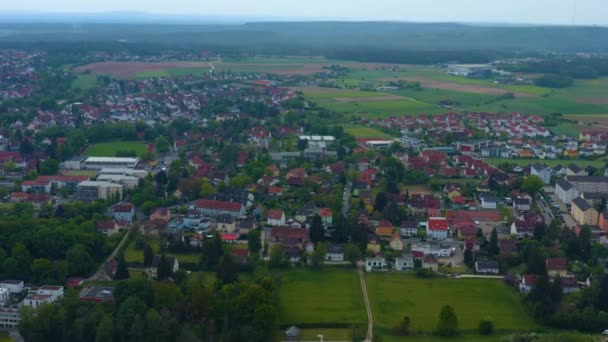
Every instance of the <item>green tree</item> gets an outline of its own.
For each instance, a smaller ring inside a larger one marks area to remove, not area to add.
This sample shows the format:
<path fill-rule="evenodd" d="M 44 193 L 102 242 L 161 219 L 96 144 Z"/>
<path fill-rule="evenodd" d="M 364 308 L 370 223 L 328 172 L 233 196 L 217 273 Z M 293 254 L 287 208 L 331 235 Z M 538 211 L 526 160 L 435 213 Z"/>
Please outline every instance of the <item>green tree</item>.
<path fill-rule="evenodd" d="M 454 310 L 451 306 L 447 305 L 442 307 L 439 317 L 439 320 L 437 326 L 437 331 L 438 335 L 448 337 L 457 335 L 458 331 L 458 319 Z"/>
<path fill-rule="evenodd" d="M 409 335 L 410 331 L 411 320 L 409 316 L 404 316 L 402 320 L 393 328 L 395 334 L 401 336 L 405 336 Z"/>
<path fill-rule="evenodd" d="M 387 197 L 385 193 L 382 192 L 377 195 L 376 196 L 374 204 L 374 210 L 379 212 L 383 212 L 383 211 L 386 206 L 388 202 Z"/>
<path fill-rule="evenodd" d="M 235 264 L 230 253 L 227 253 L 222 257 L 217 269 L 216 275 L 218 280 L 223 284 L 229 284 L 234 283 L 238 281 L 238 265 Z"/>
<path fill-rule="evenodd" d="M 39 171 L 41 175 L 53 175 L 58 173 L 59 169 L 59 163 L 56 159 L 49 158 L 40 164 L 40 169 Z"/>
<path fill-rule="evenodd" d="M 261 236 L 261 232 L 257 229 L 252 229 L 254 230 L 250 230 L 247 236 L 248 246 L 249 251 L 252 253 L 259 253 L 262 247 Z"/>
<path fill-rule="evenodd" d="M 146 244 L 143 249 L 144 261 L 143 260 L 144 267 L 150 267 L 152 264 L 154 257 L 154 252 L 152 248 L 149 244 Z"/>
<path fill-rule="evenodd" d="M 311 242 L 316 243 L 320 241 L 323 241 L 325 237 L 325 233 L 321 218 L 318 214 L 315 214 L 312 219 L 310 227 L 310 238 Z"/>
<path fill-rule="evenodd" d="M 542 189 L 544 184 L 541 178 L 535 175 L 530 175 L 525 178 L 523 182 L 522 181 L 521 189 L 526 192 L 533 195 L 537 193 Z"/>
<path fill-rule="evenodd" d="M 344 250 L 344 254 L 345 260 L 349 261 L 353 266 L 354 267 L 356 266 L 357 262 L 361 260 L 363 256 L 363 254 L 361 250 L 357 245 L 353 244 L 347 244 Z"/>
<path fill-rule="evenodd" d="M 491 235 L 488 248 L 488 252 L 492 255 L 498 255 L 499 252 L 498 237 L 497 229 L 495 228 L 491 231 Z"/>
<path fill-rule="evenodd" d="M 39 258 L 33 260 L 31 267 L 31 272 L 34 283 L 43 283 L 47 282 L 52 272 L 52 263 L 47 259 L 43 258 Z"/>
<path fill-rule="evenodd" d="M 486 319 L 481 320 L 479 324 L 479 333 L 482 335 L 488 335 L 492 334 L 494 330 L 494 326 L 492 321 L 491 320 L 486 318 Z"/>
<path fill-rule="evenodd" d="M 168 140 L 164 136 L 160 136 L 155 139 L 155 147 L 156 151 L 162 154 L 164 154 L 168 152 L 170 148 L 170 144 Z"/>
<path fill-rule="evenodd" d="M 271 249 L 270 253 L 270 257 L 269 266 L 272 268 L 276 268 L 283 267 L 286 263 L 286 257 L 282 247 L 281 244 L 274 244 Z"/>
<path fill-rule="evenodd" d="M 95 342 L 110 342 L 114 341 L 114 324 L 111 316 L 105 315 L 97 327 L 96 331 L 96 335 Z"/>
<path fill-rule="evenodd" d="M 83 244 L 76 244 L 67 251 L 66 256 L 66 260 L 68 263 L 68 271 L 69 275 L 76 275 L 83 276 L 89 273 L 94 267 L 94 261 L 88 252 Z"/>
<path fill-rule="evenodd" d="M 201 189 L 200 196 L 204 198 L 211 194 L 215 192 L 215 188 L 213 186 L 209 181 L 207 178 L 203 178 L 201 184 Z"/>
<path fill-rule="evenodd" d="M 125 258 L 124 253 L 121 252 L 118 256 L 117 261 L 117 268 L 116 272 L 114 276 L 114 280 L 121 280 L 128 279 L 130 275 L 129 272 L 126 262 Z"/>
<path fill-rule="evenodd" d="M 32 257 L 29 251 L 26 246 L 20 243 L 16 243 L 12 249 L 11 256 L 16 260 L 18 269 L 17 273 L 19 277 L 27 277 L 28 274 L 31 267 Z"/>
<path fill-rule="evenodd" d="M 311 258 L 312 264 L 313 267 L 317 268 L 321 267 L 325 259 L 327 252 L 327 250 L 324 244 L 325 243 L 318 242 L 320 243 L 317 243 L 316 247 L 312 254 Z"/>

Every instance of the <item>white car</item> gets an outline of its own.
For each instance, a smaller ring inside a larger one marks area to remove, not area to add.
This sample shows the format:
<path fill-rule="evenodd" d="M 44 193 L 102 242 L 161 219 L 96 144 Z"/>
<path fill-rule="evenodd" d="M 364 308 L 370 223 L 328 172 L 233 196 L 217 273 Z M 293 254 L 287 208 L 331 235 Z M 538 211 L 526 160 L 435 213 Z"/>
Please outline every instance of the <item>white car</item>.
<path fill-rule="evenodd" d="M 606 329 L 601 333 L 604 335 L 608 335 L 608 329 Z"/>

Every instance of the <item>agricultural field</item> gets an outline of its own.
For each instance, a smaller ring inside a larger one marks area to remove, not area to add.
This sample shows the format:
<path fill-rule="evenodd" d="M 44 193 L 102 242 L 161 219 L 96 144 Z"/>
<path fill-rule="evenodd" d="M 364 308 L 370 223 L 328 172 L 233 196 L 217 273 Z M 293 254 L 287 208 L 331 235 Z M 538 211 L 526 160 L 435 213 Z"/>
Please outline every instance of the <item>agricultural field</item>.
<path fill-rule="evenodd" d="M 142 142 L 133 141 L 131 142 L 126 141 L 124 142 L 120 142 L 100 143 L 91 145 L 85 152 L 85 155 L 89 156 L 104 157 L 112 157 L 116 156 L 120 152 L 130 152 L 132 151 L 136 153 L 136 155 L 141 157 L 146 151 L 147 145 Z"/>
<path fill-rule="evenodd" d="M 445 305 L 450 305 L 455 309 L 459 322 L 459 329 L 466 333 L 471 333 L 476 331 L 480 320 L 487 317 L 491 318 L 497 331 L 502 332 L 514 332 L 533 331 L 539 328 L 526 312 L 520 299 L 519 294 L 499 280 L 489 279 L 450 279 L 446 278 L 424 279 L 418 278 L 412 275 L 391 273 L 367 273 L 366 277 L 374 318 L 379 328 L 385 330 L 389 329 L 407 314 L 411 319 L 411 327 L 413 331 L 432 332 L 436 325 L 441 308 Z"/>
<path fill-rule="evenodd" d="M 327 269 L 319 271 L 304 269 L 292 269 L 278 274 L 280 300 L 281 320 L 281 325 L 298 324 L 305 324 L 309 326 L 316 324 L 324 325 L 333 324 L 364 324 L 367 320 L 364 304 L 357 273 L 353 270 L 341 269 Z"/>
<path fill-rule="evenodd" d="M 372 127 L 362 126 L 358 126 L 354 125 L 352 126 L 344 126 L 344 131 L 349 134 L 357 138 L 373 138 L 390 139 L 395 138 L 388 134 L 378 129 Z"/>
<path fill-rule="evenodd" d="M 96 86 L 97 82 L 97 75 L 90 74 L 86 74 L 82 73 L 84 74 L 78 74 L 76 78 L 71 85 L 73 90 L 74 89 L 87 90 L 92 88 Z"/>
<path fill-rule="evenodd" d="M 544 164 L 550 167 L 554 167 L 559 165 L 566 166 L 571 163 L 576 164 L 581 167 L 591 166 L 595 168 L 601 168 L 605 167 L 608 162 L 607 158 L 600 158 L 595 160 L 579 159 L 545 159 L 545 160 L 530 158 L 515 159 L 499 158 L 482 158 L 485 162 L 491 165 L 498 166 L 505 163 L 516 164 L 521 167 L 525 167 L 537 163 Z"/>

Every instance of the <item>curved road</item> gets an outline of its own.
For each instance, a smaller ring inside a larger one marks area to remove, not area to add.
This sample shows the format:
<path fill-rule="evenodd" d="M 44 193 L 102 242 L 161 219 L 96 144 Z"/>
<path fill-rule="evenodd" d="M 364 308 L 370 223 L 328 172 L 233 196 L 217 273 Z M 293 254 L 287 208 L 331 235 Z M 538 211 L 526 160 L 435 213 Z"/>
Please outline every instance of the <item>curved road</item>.
<path fill-rule="evenodd" d="M 360 281 L 362 291 L 368 319 L 368 326 L 365 342 L 372 342 L 373 338 L 373 317 L 370 303 L 369 299 L 365 280 L 363 272 L 361 265 L 359 265 L 359 270 L 358 270 Z"/>

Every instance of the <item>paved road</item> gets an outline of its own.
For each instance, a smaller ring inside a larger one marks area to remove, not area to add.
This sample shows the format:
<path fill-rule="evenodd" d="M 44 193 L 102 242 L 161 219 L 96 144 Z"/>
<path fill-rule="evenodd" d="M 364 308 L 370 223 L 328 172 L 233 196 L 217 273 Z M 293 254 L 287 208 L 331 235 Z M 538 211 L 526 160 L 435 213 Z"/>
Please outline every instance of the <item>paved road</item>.
<path fill-rule="evenodd" d="M 368 319 L 368 326 L 365 342 L 372 342 L 373 338 L 373 317 L 367 289 L 365 279 L 362 268 L 362 264 L 359 264 L 359 268 L 358 270 L 360 281 L 362 291 Z"/>
<path fill-rule="evenodd" d="M 115 258 L 117 254 L 120 250 L 125 242 L 126 241 L 127 241 L 130 234 L 133 229 L 139 225 L 139 223 L 134 223 L 133 225 L 129 226 L 126 233 L 125 234 L 119 243 L 109 257 L 102 264 L 95 274 L 88 278 L 87 281 L 93 281 L 100 280 L 101 278 L 101 274 L 103 271 L 104 264 L 109 261 Z"/>

